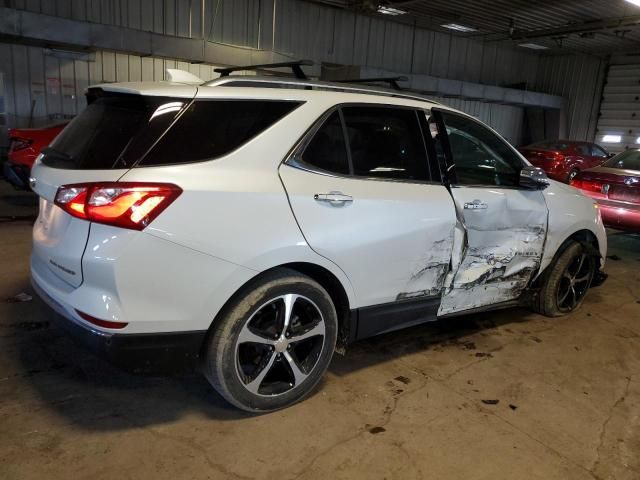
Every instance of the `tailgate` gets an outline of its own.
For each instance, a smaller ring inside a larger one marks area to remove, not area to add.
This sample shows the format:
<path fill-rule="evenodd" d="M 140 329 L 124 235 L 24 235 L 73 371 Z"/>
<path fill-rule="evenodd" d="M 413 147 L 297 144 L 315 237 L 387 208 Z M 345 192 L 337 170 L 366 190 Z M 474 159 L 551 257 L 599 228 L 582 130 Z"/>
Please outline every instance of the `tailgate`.
<path fill-rule="evenodd" d="M 128 170 L 67 170 L 48 167 L 37 161 L 32 171 L 32 180 L 33 190 L 39 197 L 39 213 L 33 228 L 33 248 L 32 255 L 41 260 L 40 264 L 44 265 L 58 277 L 74 287 L 78 287 L 82 282 L 82 258 L 89 234 L 90 222 L 73 217 L 54 204 L 55 196 L 59 186 L 67 184 L 96 181 L 115 181 Z"/>
<path fill-rule="evenodd" d="M 33 230 L 33 256 L 40 262 L 31 262 L 49 270 L 75 288 L 83 282 L 82 259 L 89 235 L 90 221 L 72 216 L 54 203 L 59 186 L 82 183 L 118 181 L 169 127 L 181 108 L 186 107 L 197 90 L 194 86 L 188 98 L 175 98 L 112 92 L 99 89 L 89 89 L 88 107 L 72 121 L 43 153 L 32 169 L 32 190 L 40 196 L 40 211 Z"/>

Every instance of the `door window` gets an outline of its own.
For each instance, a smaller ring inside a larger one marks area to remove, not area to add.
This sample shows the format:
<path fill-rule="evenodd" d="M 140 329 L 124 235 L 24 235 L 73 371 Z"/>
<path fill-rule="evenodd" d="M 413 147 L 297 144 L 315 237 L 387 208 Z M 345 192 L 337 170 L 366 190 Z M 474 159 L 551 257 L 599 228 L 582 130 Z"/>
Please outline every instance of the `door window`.
<path fill-rule="evenodd" d="M 354 175 L 368 177 L 424 181 L 431 180 L 425 144 L 416 110 L 399 108 L 350 106 L 342 108 L 351 154 Z"/>
<path fill-rule="evenodd" d="M 465 185 L 517 186 L 522 165 L 522 161 L 510 146 L 498 136 L 478 122 L 463 116 L 440 111 L 446 129 L 451 155 L 451 163 L 450 168 L 453 172 L 453 183 Z"/>
<path fill-rule="evenodd" d="M 608 157 L 608 155 L 606 151 L 597 145 L 593 144 L 591 145 L 592 155 L 592 156 L 602 158 L 604 159 Z"/>
<path fill-rule="evenodd" d="M 317 131 L 303 152 L 301 159 L 304 163 L 328 172 L 344 175 L 348 175 L 350 171 L 346 143 L 343 129 L 339 113 L 336 110 Z"/>

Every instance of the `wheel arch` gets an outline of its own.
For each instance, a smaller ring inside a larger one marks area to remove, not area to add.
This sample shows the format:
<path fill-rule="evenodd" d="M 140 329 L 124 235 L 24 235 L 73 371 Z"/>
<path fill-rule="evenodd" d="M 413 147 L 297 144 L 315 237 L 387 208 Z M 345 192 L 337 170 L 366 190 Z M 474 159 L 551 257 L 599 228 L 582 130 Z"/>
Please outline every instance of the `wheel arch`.
<path fill-rule="evenodd" d="M 531 283 L 531 287 L 539 286 L 543 280 L 546 272 L 554 265 L 557 259 L 571 243 L 573 241 L 577 242 L 583 245 L 590 254 L 598 258 L 602 258 L 600 251 L 600 247 L 598 239 L 594 232 L 586 228 L 582 228 L 573 232 L 565 238 L 556 250 L 551 260 L 540 270 Z"/>
<path fill-rule="evenodd" d="M 338 277 L 326 267 L 310 262 L 299 261 L 286 263 L 271 267 L 258 273 L 243 284 L 229 297 L 212 320 L 208 329 L 207 338 L 211 335 L 220 319 L 237 299 L 247 294 L 261 279 L 277 270 L 290 270 L 308 276 L 322 286 L 330 296 L 335 306 L 338 320 L 338 336 L 337 351 L 340 352 L 349 343 L 355 333 L 355 329 L 352 325 L 351 304 L 347 290 Z M 203 348 L 209 343 L 205 340 L 203 344 Z"/>

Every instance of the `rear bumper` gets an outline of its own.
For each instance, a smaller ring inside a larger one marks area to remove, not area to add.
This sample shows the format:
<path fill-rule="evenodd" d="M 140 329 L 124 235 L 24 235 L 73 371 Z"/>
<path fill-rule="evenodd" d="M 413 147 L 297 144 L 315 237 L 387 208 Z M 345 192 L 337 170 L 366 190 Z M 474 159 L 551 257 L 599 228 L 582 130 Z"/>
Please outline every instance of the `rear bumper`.
<path fill-rule="evenodd" d="M 127 371 L 138 372 L 181 372 L 193 370 L 198 366 L 200 354 L 207 331 L 122 334 L 99 331 L 81 323 L 70 314 L 67 308 L 47 293 L 32 276 L 32 284 L 35 291 L 50 308 L 55 312 L 55 322 L 75 339 L 92 353 Z"/>
<path fill-rule="evenodd" d="M 23 165 L 17 164 L 8 161 L 3 164 L 3 175 L 6 180 L 17 188 L 22 189 L 29 190 L 29 181 L 30 171 L 27 167 Z"/>

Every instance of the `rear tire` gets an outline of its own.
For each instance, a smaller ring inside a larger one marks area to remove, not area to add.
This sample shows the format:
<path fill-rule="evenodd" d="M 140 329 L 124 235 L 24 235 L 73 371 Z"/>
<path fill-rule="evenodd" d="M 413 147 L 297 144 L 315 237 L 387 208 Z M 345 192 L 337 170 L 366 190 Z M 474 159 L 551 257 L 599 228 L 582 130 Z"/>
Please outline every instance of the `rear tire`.
<path fill-rule="evenodd" d="M 565 315 L 577 309 L 582 303 L 587 292 L 590 287 L 596 271 L 596 258 L 587 252 L 583 245 L 571 239 L 549 268 L 539 293 L 539 297 L 534 307 L 537 312 L 550 317 L 557 317 Z"/>
<path fill-rule="evenodd" d="M 223 311 L 205 347 L 204 374 L 216 391 L 234 406 L 249 412 L 266 412 L 290 406 L 309 395 L 322 377 L 330 362 L 335 348 L 338 324 L 336 312 L 330 296 L 323 287 L 309 277 L 288 269 L 281 269 L 269 273 L 242 291 Z"/>

